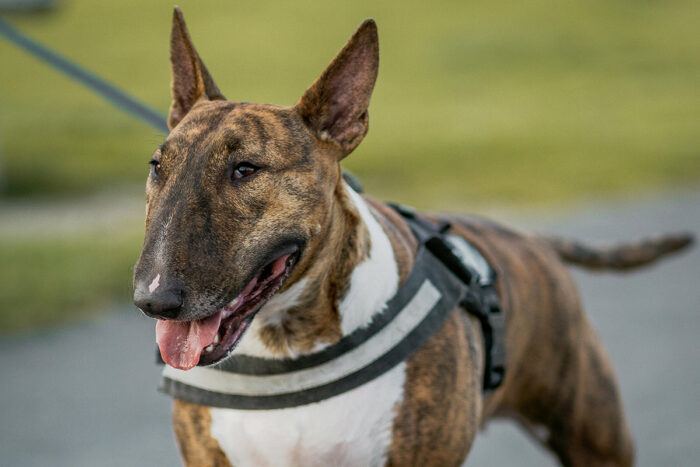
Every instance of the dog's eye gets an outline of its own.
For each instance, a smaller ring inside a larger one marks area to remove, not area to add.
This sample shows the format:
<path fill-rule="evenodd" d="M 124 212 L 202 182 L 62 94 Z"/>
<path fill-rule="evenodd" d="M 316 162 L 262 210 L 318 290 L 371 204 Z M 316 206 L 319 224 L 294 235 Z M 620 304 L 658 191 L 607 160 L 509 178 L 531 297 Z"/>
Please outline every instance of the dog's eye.
<path fill-rule="evenodd" d="M 234 169 L 231 176 L 232 180 L 236 180 L 244 178 L 254 174 L 257 171 L 258 167 L 246 162 L 242 162 L 237 165 Z"/>
<path fill-rule="evenodd" d="M 160 173 L 161 166 L 159 161 L 158 161 L 154 159 L 149 162 L 149 163 L 151 170 L 151 176 L 155 179 L 157 179 Z"/>

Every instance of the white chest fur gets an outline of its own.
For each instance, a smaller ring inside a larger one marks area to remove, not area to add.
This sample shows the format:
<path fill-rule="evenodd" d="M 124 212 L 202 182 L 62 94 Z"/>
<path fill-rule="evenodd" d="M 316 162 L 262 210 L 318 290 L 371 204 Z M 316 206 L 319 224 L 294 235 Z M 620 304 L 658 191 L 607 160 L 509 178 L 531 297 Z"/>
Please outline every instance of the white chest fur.
<path fill-rule="evenodd" d="M 211 408 L 211 433 L 234 466 L 376 466 L 384 464 L 391 439 L 393 421 L 398 405 L 403 399 L 406 363 L 402 363 L 380 377 L 355 389 L 318 403 L 286 409 L 263 411 L 253 411 Z M 343 334 L 347 334 L 370 323 L 374 314 L 378 313 L 394 294 L 398 285 L 398 270 L 389 240 L 361 197 L 347 188 L 369 231 L 372 245 L 368 259 L 353 270 L 349 291 L 339 307 L 341 313 Z M 242 352 L 262 356 L 263 348 L 257 341 L 252 326 L 238 347 Z M 272 305 L 283 312 L 283 296 L 276 296 Z M 290 301 L 294 302 L 295 297 L 289 296 Z"/>
<path fill-rule="evenodd" d="M 356 389 L 318 403 L 294 408 L 266 411 L 248 411 L 210 408 L 212 418 L 211 433 L 234 466 L 379 466 L 384 464 L 390 443 L 395 407 L 402 399 L 405 376 L 405 362 L 378 378 Z"/>

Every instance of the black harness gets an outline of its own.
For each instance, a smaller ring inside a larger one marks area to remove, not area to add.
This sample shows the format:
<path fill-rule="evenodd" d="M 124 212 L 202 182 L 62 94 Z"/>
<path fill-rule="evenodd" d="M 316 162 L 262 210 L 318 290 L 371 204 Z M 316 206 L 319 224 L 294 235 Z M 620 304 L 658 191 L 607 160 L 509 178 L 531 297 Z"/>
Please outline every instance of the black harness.
<path fill-rule="evenodd" d="M 293 407 L 321 401 L 358 387 L 382 375 L 406 359 L 440 329 L 450 312 L 459 305 L 479 320 L 483 334 L 485 355 L 483 382 L 484 392 L 490 392 L 501 384 L 505 374 L 504 319 L 494 287 L 495 272 L 476 249 L 461 237 L 449 234 L 450 224 L 436 225 L 418 216 L 410 209 L 397 205 L 392 205 L 408 224 L 420 245 L 412 271 L 382 312 L 378 313 L 370 324 L 353 332 L 334 344 L 318 352 L 291 359 L 273 359 L 236 355 L 208 367 L 196 367 L 186 372 L 165 366 L 160 390 L 176 398 L 206 406 L 253 410 L 265 410 Z"/>
<path fill-rule="evenodd" d="M 412 208 L 396 204 L 390 204 L 403 218 L 420 244 L 425 246 L 439 260 L 442 267 L 446 268 L 459 279 L 464 288 L 458 304 L 480 321 L 484 342 L 484 360 L 483 391 L 489 392 L 501 385 L 505 375 L 505 318 L 494 284 L 497 274 L 477 249 L 461 237 L 448 234 L 451 226 L 447 221 L 438 225 L 418 216 Z"/>

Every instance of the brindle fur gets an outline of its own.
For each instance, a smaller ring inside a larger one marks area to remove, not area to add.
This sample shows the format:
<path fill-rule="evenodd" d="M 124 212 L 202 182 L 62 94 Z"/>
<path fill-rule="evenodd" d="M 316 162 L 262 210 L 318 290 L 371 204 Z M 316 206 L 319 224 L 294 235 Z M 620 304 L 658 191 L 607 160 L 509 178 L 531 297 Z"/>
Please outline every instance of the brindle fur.
<path fill-rule="evenodd" d="M 160 164 L 158 176 L 150 175 L 147 185 L 146 239 L 135 273 L 135 287 L 143 289 L 157 271 L 166 271 L 160 282 L 184 287 L 183 305 L 176 319 L 189 320 L 203 318 L 230 301 L 268 260 L 282 241 L 297 243 L 303 251 L 283 290 L 303 278 L 311 285 L 298 306 L 289 312 L 283 325 L 263 327 L 259 336 L 272 353 L 291 356 L 310 352 L 318 344 L 335 342 L 342 336 L 337 305 L 345 293 L 352 270 L 367 257 L 370 247 L 368 233 L 345 191 L 338 162 L 358 145 L 369 128 L 367 110 L 378 67 L 378 45 L 375 22 L 367 20 L 294 107 L 228 102 L 219 91 L 192 44 L 180 11 L 175 9 L 171 47 L 173 101 L 169 117 L 170 135 L 153 157 Z M 485 399 L 481 390 L 483 348 L 478 322 L 457 308 L 439 331 L 407 360 L 404 400 L 397 409 L 387 464 L 394 466 L 459 465 L 467 454 L 478 428 L 491 417 L 512 416 L 557 456 L 563 465 L 627 466 L 633 463 L 633 447 L 610 361 L 584 314 L 574 284 L 560 258 L 587 264 L 580 246 L 521 234 L 481 219 L 449 217 L 454 232 L 471 241 L 499 273 L 496 287 L 507 315 L 507 374 L 502 386 Z M 230 465 L 209 432 L 211 419 L 207 408 L 175 400 L 174 425 L 180 451 L 187 465 Z M 410 272 L 417 245 L 401 217 L 382 203 L 367 199 L 392 243 L 402 282 Z M 231 169 L 242 160 L 263 168 L 250 179 L 231 183 Z M 615 266 L 600 255 L 590 265 Z M 658 247 L 646 260 L 654 259 L 670 249 Z"/>
<path fill-rule="evenodd" d="M 176 399 L 174 402 L 173 421 L 175 436 L 183 461 L 187 466 L 208 467 L 226 467 L 231 465 L 216 441 L 209 435 L 211 424 L 211 416 L 207 408 Z"/>

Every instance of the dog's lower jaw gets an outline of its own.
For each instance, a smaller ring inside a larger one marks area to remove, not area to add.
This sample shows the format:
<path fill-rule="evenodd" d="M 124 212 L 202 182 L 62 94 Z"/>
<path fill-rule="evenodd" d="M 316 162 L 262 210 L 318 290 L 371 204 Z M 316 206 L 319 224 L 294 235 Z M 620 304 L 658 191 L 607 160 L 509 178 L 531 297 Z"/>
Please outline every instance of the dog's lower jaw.
<path fill-rule="evenodd" d="M 283 326 L 289 312 L 304 301 L 303 297 L 309 284 L 308 279 L 302 278 L 284 291 L 274 295 L 258 312 L 249 325 L 247 332 L 241 339 L 233 354 L 240 355 L 246 355 L 264 358 L 278 358 L 282 356 L 295 357 L 298 353 L 295 348 L 290 347 L 286 342 L 281 342 L 272 348 L 261 335 L 266 333 L 265 329 L 279 329 Z"/>
<path fill-rule="evenodd" d="M 287 248 L 276 258 L 260 270 L 233 301 L 206 318 L 194 321 L 174 321 L 158 320 L 156 327 L 157 341 L 163 360 L 172 367 L 183 370 L 188 370 L 199 364 L 209 364 L 217 362 L 232 352 L 258 310 L 284 283 L 296 261 L 298 248 L 295 246 Z"/>

